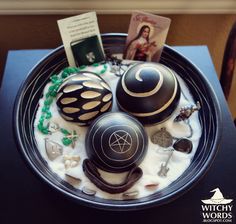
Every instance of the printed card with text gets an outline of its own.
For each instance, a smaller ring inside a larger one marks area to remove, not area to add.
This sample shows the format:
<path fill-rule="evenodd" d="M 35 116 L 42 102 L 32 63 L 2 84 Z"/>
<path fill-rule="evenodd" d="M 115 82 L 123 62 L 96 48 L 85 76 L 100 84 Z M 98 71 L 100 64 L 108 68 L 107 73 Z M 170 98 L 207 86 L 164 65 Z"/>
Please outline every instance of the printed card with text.
<path fill-rule="evenodd" d="M 97 17 L 95 12 L 90 12 L 83 14 L 63 19 L 57 21 L 65 50 L 69 65 L 74 66 L 89 65 L 95 63 L 100 62 L 105 60 L 103 48 L 99 29 L 97 21 Z"/>
<path fill-rule="evenodd" d="M 159 16 L 142 12 L 133 12 L 132 15 L 129 27 L 127 40 L 126 41 L 126 46 L 123 59 L 142 61 L 149 61 L 158 62 L 160 58 L 168 32 L 171 21 L 169 18 Z"/>

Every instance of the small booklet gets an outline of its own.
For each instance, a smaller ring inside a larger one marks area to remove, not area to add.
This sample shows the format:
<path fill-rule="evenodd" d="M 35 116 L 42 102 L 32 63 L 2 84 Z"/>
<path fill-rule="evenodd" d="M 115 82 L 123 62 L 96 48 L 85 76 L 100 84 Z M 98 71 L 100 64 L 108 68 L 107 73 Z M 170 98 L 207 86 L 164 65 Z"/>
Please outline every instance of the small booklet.
<path fill-rule="evenodd" d="M 126 40 L 126 45 L 123 58 L 130 60 L 144 61 L 148 61 L 159 62 L 161 55 L 166 39 L 171 21 L 169 18 L 164 17 L 137 11 L 132 13 L 131 19 L 128 32 L 128 36 Z"/>
<path fill-rule="evenodd" d="M 100 62 L 105 60 L 104 52 L 103 48 L 99 29 L 97 21 L 97 17 L 95 12 L 91 12 L 63 19 L 57 21 L 65 50 L 69 65 L 72 66 L 90 65 L 94 63 Z"/>

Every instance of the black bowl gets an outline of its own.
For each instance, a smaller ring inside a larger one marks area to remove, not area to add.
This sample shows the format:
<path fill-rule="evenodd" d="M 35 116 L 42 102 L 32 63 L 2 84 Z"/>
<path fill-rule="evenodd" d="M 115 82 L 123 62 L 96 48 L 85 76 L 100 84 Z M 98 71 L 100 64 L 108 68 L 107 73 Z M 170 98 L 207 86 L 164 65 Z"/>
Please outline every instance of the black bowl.
<path fill-rule="evenodd" d="M 164 189 L 149 196 L 138 199 L 126 201 L 119 201 L 103 199 L 97 197 L 85 195 L 81 191 L 74 188 L 51 171 L 47 164 L 38 151 L 33 131 L 33 125 L 38 105 L 39 100 L 42 95 L 43 90 L 51 75 L 58 72 L 65 67 L 68 66 L 63 46 L 61 46 L 53 51 L 39 62 L 30 72 L 28 76 L 20 88 L 15 102 L 14 113 L 14 121 L 13 125 L 15 136 L 18 146 L 20 152 L 29 166 L 39 177 L 53 188 L 69 198 L 73 199 L 79 203 L 87 206 L 110 210 L 136 210 L 164 204 L 172 201 L 184 193 L 194 185 L 207 171 L 213 161 L 217 151 L 222 130 L 221 113 L 218 100 L 209 82 L 198 68 L 186 58 L 168 46 L 165 46 L 160 62 L 172 69 L 183 78 L 190 89 L 195 101 L 199 101 L 202 107 L 199 114 L 201 126 L 203 131 L 198 148 L 192 162 L 185 172 L 176 180 Z M 126 34 L 107 34 L 102 36 L 106 54 L 122 53 L 124 49 Z"/>

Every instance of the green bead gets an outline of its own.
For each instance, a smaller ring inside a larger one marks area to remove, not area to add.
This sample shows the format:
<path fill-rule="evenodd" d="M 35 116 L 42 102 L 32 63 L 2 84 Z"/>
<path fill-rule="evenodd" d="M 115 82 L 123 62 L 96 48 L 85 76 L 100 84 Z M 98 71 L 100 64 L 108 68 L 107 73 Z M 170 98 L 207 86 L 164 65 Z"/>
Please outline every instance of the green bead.
<path fill-rule="evenodd" d="M 63 128 L 61 128 L 61 132 L 66 135 L 70 135 L 71 133 L 65 129 Z"/>
<path fill-rule="evenodd" d="M 77 67 L 73 67 L 75 73 L 79 72 L 79 69 Z"/>
<path fill-rule="evenodd" d="M 40 130 L 40 132 L 43 128 L 43 124 L 41 123 L 40 122 L 37 126 L 38 130 Z"/>
<path fill-rule="evenodd" d="M 48 111 L 45 118 L 48 119 L 50 119 L 52 116 L 51 112 L 49 111 Z"/>
<path fill-rule="evenodd" d="M 46 113 L 49 109 L 49 107 L 48 106 L 44 106 L 42 109 L 42 112 Z"/>
<path fill-rule="evenodd" d="M 68 67 L 66 68 L 62 71 L 68 74 L 68 75 L 72 74 L 76 72 L 74 68 L 75 67 Z"/>
<path fill-rule="evenodd" d="M 56 97 L 57 93 L 57 91 L 53 91 L 49 93 L 51 95 L 49 96 Z"/>
<path fill-rule="evenodd" d="M 63 78 L 65 78 L 69 76 L 69 73 L 67 71 L 63 71 L 62 75 L 60 76 Z"/>
<path fill-rule="evenodd" d="M 44 134 L 48 134 L 49 132 L 47 128 L 44 128 L 40 131 Z"/>
<path fill-rule="evenodd" d="M 63 83 L 63 79 L 59 79 L 55 82 L 56 86 L 58 85 L 61 85 Z"/>
<path fill-rule="evenodd" d="M 58 80 L 58 76 L 56 75 L 51 76 L 50 78 L 52 82 L 53 83 L 54 83 Z"/>
<path fill-rule="evenodd" d="M 49 98 L 44 101 L 44 105 L 47 106 L 51 105 L 53 101 L 53 98 L 49 97 L 51 98 Z"/>
<path fill-rule="evenodd" d="M 96 63 L 92 64 L 92 66 L 97 67 L 99 66 L 99 63 Z"/>
<path fill-rule="evenodd" d="M 81 70 L 86 68 L 88 66 L 85 65 L 83 65 L 78 68 L 81 69 Z"/>
<path fill-rule="evenodd" d="M 39 120 L 39 123 L 42 124 L 43 124 L 45 118 L 43 117 L 45 116 L 41 116 Z"/>
<path fill-rule="evenodd" d="M 49 87 L 49 91 L 54 91 L 55 90 L 55 86 L 53 85 Z"/>
<path fill-rule="evenodd" d="M 68 138 L 64 137 L 62 140 L 62 143 L 67 146 L 71 144 L 72 142 L 72 140 Z"/>
<path fill-rule="evenodd" d="M 100 72 L 100 74 L 104 74 L 106 71 L 106 69 L 102 69 Z"/>

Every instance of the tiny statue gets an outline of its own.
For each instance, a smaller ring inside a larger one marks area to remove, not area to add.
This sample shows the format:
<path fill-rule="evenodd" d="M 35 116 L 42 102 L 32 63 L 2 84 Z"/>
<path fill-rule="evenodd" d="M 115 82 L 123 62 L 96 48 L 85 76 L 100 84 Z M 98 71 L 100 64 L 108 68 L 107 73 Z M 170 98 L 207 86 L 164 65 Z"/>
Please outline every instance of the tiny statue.
<path fill-rule="evenodd" d="M 96 119 L 91 125 L 86 135 L 85 146 L 86 144 L 86 151 L 88 158 L 83 161 L 83 169 L 86 175 L 90 180 L 93 183 L 102 190 L 112 194 L 124 192 L 134 185 L 142 176 L 142 169 L 138 167 L 146 155 L 148 144 L 148 138 L 143 126 L 134 118 L 124 113 L 115 113 L 109 112 Z M 97 167 L 105 171 L 113 173 L 119 173 L 128 171 L 126 179 L 121 184 L 112 184 L 103 179 L 99 173 Z"/>
<path fill-rule="evenodd" d="M 174 120 L 174 122 L 178 122 L 186 120 L 196 111 L 199 111 L 201 107 L 199 101 L 197 101 L 196 105 L 185 106 L 180 109 L 180 111 L 179 116 L 178 114 Z"/>
<path fill-rule="evenodd" d="M 110 88 L 108 84 L 101 77 L 94 73 L 85 71 L 85 72 L 76 73 L 65 79 L 57 93 L 57 99 L 56 103 L 60 114 L 66 121 L 74 122 L 79 125 L 88 125 L 96 118 L 100 115 L 110 110 L 112 106 L 112 93 Z"/>

